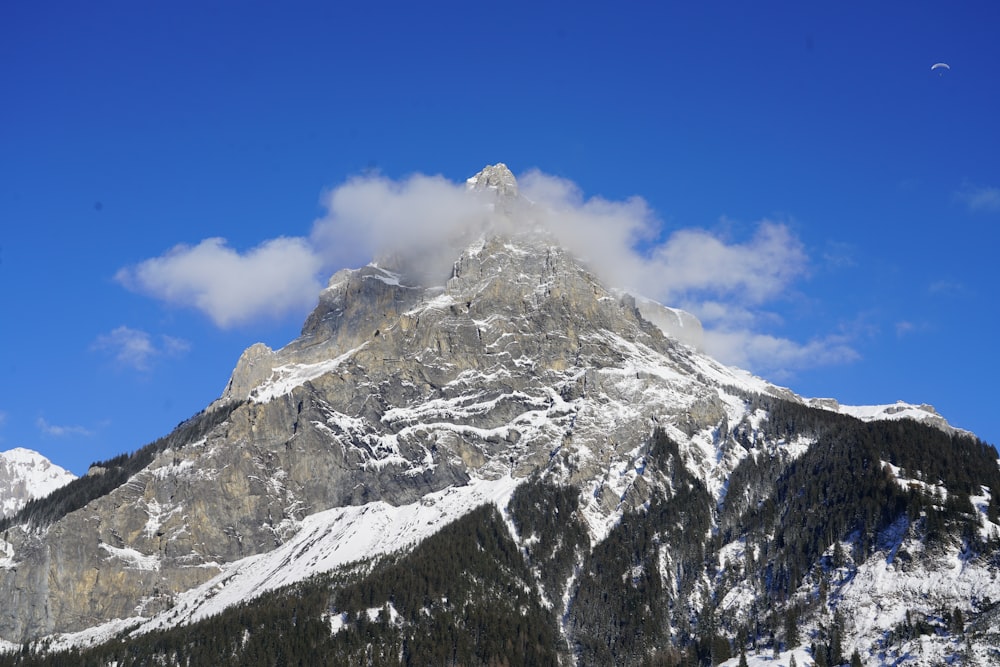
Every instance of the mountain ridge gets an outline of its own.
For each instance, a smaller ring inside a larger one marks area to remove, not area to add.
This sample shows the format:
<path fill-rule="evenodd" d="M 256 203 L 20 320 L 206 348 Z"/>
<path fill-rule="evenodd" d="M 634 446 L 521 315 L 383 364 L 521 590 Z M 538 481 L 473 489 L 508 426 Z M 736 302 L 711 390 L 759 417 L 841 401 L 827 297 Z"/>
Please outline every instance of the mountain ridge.
<path fill-rule="evenodd" d="M 0 589 L 14 603 L 0 619 L 0 638 L 13 643 L 48 637 L 65 646 L 200 622 L 240 601 L 350 565 L 359 555 L 373 560 L 406 551 L 483 503 L 495 505 L 537 580 L 530 583 L 559 620 L 566 659 L 581 664 L 640 661 L 670 647 L 704 656 L 719 635 L 734 643 L 762 604 L 770 608 L 765 622 L 794 649 L 791 635 L 769 616 L 799 610 L 815 642 L 828 642 L 833 614 L 878 598 L 888 611 L 867 627 L 851 623 L 852 643 L 876 664 L 888 630 L 901 623 L 898 604 L 876 584 L 921 567 L 954 586 L 935 588 L 934 604 L 900 593 L 922 615 L 950 605 L 972 619 L 985 618 L 992 606 L 969 591 L 1000 598 L 993 544 L 1000 534 L 996 451 L 949 425 L 928 406 L 845 407 L 829 399 L 809 399 L 713 360 L 654 320 L 696 331 L 695 319 L 602 284 L 583 263 L 517 216 L 529 209 L 500 169 L 469 182 L 495 227 L 458 248 L 450 272 L 439 281 L 408 272 L 412 260 L 401 257 L 334 274 L 296 339 L 277 351 L 258 343 L 242 354 L 219 400 L 134 461 L 108 462 L 102 475 L 119 475 L 123 483 L 43 522 L 17 519 L 4 531 Z M 605 609 L 625 628 L 642 622 L 631 605 L 662 609 L 636 645 L 611 629 L 598 601 L 602 594 L 621 597 L 622 606 Z M 572 519 L 542 529 L 548 507 L 561 507 Z M 965 461 L 990 461 L 993 470 L 972 470 Z M 824 499 L 837 500 L 836 510 L 818 514 Z M 933 451 L 950 467 L 934 466 Z M 546 530 L 560 537 L 549 545 Z"/>

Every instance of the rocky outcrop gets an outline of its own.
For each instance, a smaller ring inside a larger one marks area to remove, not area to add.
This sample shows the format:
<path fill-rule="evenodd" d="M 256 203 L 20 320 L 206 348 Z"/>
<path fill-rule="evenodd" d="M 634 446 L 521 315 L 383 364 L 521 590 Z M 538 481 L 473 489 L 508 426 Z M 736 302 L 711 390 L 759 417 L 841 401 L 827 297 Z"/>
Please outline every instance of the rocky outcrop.
<path fill-rule="evenodd" d="M 498 198 L 515 198 L 518 194 L 518 186 L 515 178 L 505 163 L 498 163 L 494 165 L 488 165 L 476 175 L 467 180 L 467 189 L 478 192 L 494 192 Z"/>

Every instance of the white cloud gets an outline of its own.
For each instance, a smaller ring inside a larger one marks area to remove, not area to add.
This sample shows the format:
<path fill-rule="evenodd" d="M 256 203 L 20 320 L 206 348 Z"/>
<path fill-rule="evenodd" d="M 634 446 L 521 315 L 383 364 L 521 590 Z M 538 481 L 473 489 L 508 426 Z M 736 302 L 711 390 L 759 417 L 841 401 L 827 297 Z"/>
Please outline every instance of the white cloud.
<path fill-rule="evenodd" d="M 50 424 L 43 417 L 37 417 L 36 424 L 43 435 L 60 438 L 62 437 L 79 436 L 89 437 L 93 435 L 93 431 L 83 426 L 65 426 Z"/>
<path fill-rule="evenodd" d="M 767 221 L 759 223 L 753 237 L 744 243 L 731 243 L 703 229 L 677 229 L 661 244 L 652 241 L 661 226 L 644 200 L 636 196 L 619 203 L 595 197 L 586 201 L 573 183 L 534 171 L 522 178 L 521 192 L 541 205 L 537 217 L 564 245 L 587 259 L 594 269 L 615 285 L 636 290 L 669 303 L 676 303 L 692 295 L 727 295 L 744 303 L 760 303 L 777 295 L 806 270 L 806 257 L 801 243 L 785 225 Z"/>
<path fill-rule="evenodd" d="M 959 191 L 955 193 L 955 198 L 962 203 L 972 212 L 995 212 L 1000 211 L 1000 187 L 988 186 L 979 186 L 966 184 Z"/>
<path fill-rule="evenodd" d="M 98 336 L 92 347 L 112 354 L 117 363 L 140 371 L 148 370 L 153 360 L 161 356 L 179 356 L 190 350 L 190 344 L 183 340 L 161 334 L 158 345 L 152 334 L 125 326 L 120 326 L 108 333 Z"/>
<path fill-rule="evenodd" d="M 857 360 L 861 357 L 852 347 L 848 338 L 842 335 L 829 335 L 801 343 L 789 339 L 747 330 L 722 330 L 705 331 L 706 347 L 714 357 L 727 364 L 751 369 L 755 372 L 780 380 L 790 377 L 797 371 L 825 366 L 849 363 Z"/>
<path fill-rule="evenodd" d="M 173 305 L 195 307 L 211 318 L 216 325 L 225 328 L 244 323 L 263 316 L 277 316 L 306 307 L 314 302 L 320 286 L 317 276 L 321 267 L 320 258 L 304 239 L 283 237 L 267 241 L 243 254 L 227 246 L 224 238 L 205 239 L 196 246 L 178 245 L 163 255 L 120 270 L 115 279 L 130 289 L 152 296 Z"/>
<path fill-rule="evenodd" d="M 325 194 L 326 215 L 314 223 L 309 241 L 328 267 L 361 266 L 375 258 L 392 258 L 397 261 L 402 260 L 425 279 L 445 279 L 440 273 L 450 267 L 454 257 L 454 249 L 472 240 L 469 235 L 486 228 L 495 218 L 491 209 L 469 193 L 463 185 L 453 183 L 441 177 L 430 177 L 418 174 L 400 181 L 393 181 L 381 176 L 357 177 Z"/>

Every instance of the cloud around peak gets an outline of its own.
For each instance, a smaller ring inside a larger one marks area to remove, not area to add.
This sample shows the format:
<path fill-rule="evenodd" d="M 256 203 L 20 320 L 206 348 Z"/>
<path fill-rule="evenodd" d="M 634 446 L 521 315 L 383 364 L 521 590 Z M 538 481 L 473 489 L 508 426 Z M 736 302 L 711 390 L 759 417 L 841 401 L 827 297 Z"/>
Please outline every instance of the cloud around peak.
<path fill-rule="evenodd" d="M 208 238 L 195 245 L 177 245 L 162 255 L 119 270 L 115 279 L 128 288 L 175 306 L 196 308 L 222 328 L 304 312 L 315 303 L 324 278 L 343 267 L 356 267 L 383 256 L 423 271 L 425 280 L 444 282 L 458 249 L 489 228 L 505 232 L 505 227 L 542 229 L 583 260 L 608 284 L 690 310 L 707 322 L 706 350 L 723 361 L 758 369 L 780 360 L 783 369 L 846 362 L 857 357 L 846 339 L 830 337 L 799 344 L 758 330 L 761 323 L 771 321 L 767 309 L 808 272 L 809 259 L 800 240 L 786 224 L 767 220 L 757 223 L 748 238 L 736 239 L 701 228 L 676 229 L 664 235 L 662 224 L 645 200 L 637 196 L 618 201 L 586 196 L 572 181 L 532 170 L 517 179 L 521 198 L 515 207 L 492 206 L 481 194 L 439 176 L 414 175 L 396 180 L 376 174 L 353 177 L 322 195 L 325 214 L 313 222 L 309 236 L 272 238 L 243 253 L 229 246 L 223 238 Z"/>

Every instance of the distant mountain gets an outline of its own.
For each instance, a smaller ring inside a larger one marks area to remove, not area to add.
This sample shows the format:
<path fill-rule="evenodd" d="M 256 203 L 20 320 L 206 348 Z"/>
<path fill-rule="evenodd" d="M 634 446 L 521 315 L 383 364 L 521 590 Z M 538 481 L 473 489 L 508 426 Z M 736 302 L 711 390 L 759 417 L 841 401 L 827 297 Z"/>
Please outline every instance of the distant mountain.
<path fill-rule="evenodd" d="M 45 496 L 76 478 L 72 473 L 54 464 L 37 452 L 22 447 L 0 452 L 0 518 L 11 515 L 21 509 L 27 501 Z"/>
<path fill-rule="evenodd" d="M 333 275 L 298 338 L 277 351 L 259 343 L 243 352 L 221 398 L 157 442 L 93 467 L 88 474 L 1 522 L 0 635 L 12 649 L 34 640 L 41 655 L 10 655 L 6 664 L 44 664 L 45 651 L 68 650 L 64 660 L 97 664 L 484 664 L 639 665 L 736 664 L 741 653 L 826 666 L 856 660 L 869 665 L 1000 664 L 1000 471 L 996 449 L 951 426 L 929 406 L 843 407 L 833 399 L 806 399 L 699 352 L 700 325 L 692 315 L 609 287 L 533 223 L 534 205 L 522 199 L 507 167 L 495 164 L 468 182 L 483 209 L 474 234 L 455 239 L 450 269 L 438 276 L 413 257 L 395 257 Z"/>

